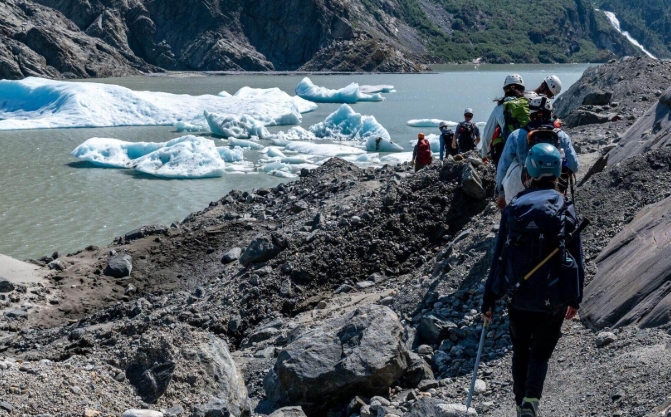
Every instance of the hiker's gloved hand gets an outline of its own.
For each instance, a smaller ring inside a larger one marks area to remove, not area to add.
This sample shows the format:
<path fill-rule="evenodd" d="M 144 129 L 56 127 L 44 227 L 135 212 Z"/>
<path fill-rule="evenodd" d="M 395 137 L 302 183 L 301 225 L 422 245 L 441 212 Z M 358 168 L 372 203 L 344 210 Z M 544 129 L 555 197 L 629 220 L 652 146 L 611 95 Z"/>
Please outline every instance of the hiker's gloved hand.
<path fill-rule="evenodd" d="M 574 308 L 569 306 L 566 313 L 565 318 L 567 320 L 571 320 L 577 315 L 578 311 L 578 309 Z"/>
<path fill-rule="evenodd" d="M 499 209 L 502 211 L 504 210 L 507 204 L 506 205 L 505 197 L 498 197 L 496 202 Z"/>

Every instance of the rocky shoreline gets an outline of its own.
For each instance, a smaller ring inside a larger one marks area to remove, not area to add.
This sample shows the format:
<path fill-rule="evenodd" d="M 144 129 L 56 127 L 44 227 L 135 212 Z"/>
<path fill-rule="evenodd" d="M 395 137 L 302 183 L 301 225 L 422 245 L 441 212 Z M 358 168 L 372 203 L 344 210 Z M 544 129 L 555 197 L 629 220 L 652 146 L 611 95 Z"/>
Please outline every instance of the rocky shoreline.
<path fill-rule="evenodd" d="M 500 215 L 493 202 L 494 168 L 469 154 L 415 173 L 408 164 L 363 169 L 335 158 L 313 171 L 305 170 L 298 181 L 249 192 L 234 191 L 171 226 L 149 226 L 122 235 L 106 248 L 91 246 L 74 254 L 57 254 L 34 261 L 47 274 L 33 283 L 0 283 L 0 415 L 85 416 L 248 416 L 408 417 L 465 415 L 464 405 L 482 323 L 478 311 Z M 542 408 L 545 416 L 666 416 L 671 402 L 671 318 L 640 327 L 633 324 L 604 328 L 583 317 L 566 323 L 551 368 Z M 577 191 L 578 212 L 595 223 L 583 236 L 589 282 L 601 283 L 599 255 L 627 229 L 640 210 L 667 199 L 671 165 L 671 150 L 663 147 L 594 171 Z M 488 332 L 473 411 L 484 416 L 513 415 L 509 369 L 511 348 L 505 309 L 499 308 Z M 584 162 L 601 156 L 632 139 L 634 120 L 624 119 L 569 128 Z M 649 65 L 645 59 L 617 61 L 601 68 L 623 75 L 624 90 L 610 93 L 619 100 L 618 112 L 639 116 L 667 100 L 633 101 L 647 75 L 630 68 Z M 642 308 L 669 293 L 663 284 L 651 297 L 626 301 Z M 565 94 L 570 97 L 590 83 L 586 77 Z M 567 113 L 583 111 L 584 98 Z M 653 91 L 665 91 L 662 78 Z M 590 302 L 600 306 L 598 295 Z"/>

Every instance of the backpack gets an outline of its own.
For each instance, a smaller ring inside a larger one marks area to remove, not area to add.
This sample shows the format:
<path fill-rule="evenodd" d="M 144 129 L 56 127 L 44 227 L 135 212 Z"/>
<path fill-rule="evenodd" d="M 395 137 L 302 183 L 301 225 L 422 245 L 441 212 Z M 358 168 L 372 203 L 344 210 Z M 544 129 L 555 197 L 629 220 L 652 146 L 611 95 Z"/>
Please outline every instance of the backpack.
<path fill-rule="evenodd" d="M 563 195 L 554 190 L 527 190 L 514 198 L 506 210 L 508 215 L 506 226 L 508 235 L 499 259 L 497 273 L 493 288 L 495 294 L 500 298 L 506 295 L 510 296 L 509 303 L 514 309 L 539 312 L 553 312 L 571 300 L 578 299 L 580 293 L 578 264 L 565 247 L 565 241 L 567 234 L 567 213 L 572 203 L 568 202 Z M 557 247 L 560 251 L 525 281 L 523 277 L 529 273 Z"/>
<path fill-rule="evenodd" d="M 476 137 L 475 132 L 475 125 L 471 122 L 467 122 L 465 121 L 460 123 L 458 127 L 459 131 L 459 147 L 463 149 L 471 149 L 475 147 L 475 141 Z"/>
<path fill-rule="evenodd" d="M 432 160 L 432 156 L 430 143 L 426 140 L 422 140 L 418 142 L 417 147 L 418 147 L 417 152 L 416 162 L 421 165 L 427 165 L 431 164 Z"/>
<path fill-rule="evenodd" d="M 562 130 L 556 128 L 553 124 L 543 124 L 536 127 L 532 127 L 528 126 L 524 128 L 528 131 L 527 136 L 527 142 L 530 148 L 537 144 L 543 143 L 547 143 L 552 145 L 559 149 L 560 149 L 560 142 L 558 133 Z"/>
<path fill-rule="evenodd" d="M 441 134 L 443 139 L 446 146 L 451 146 L 451 143 L 454 137 L 454 133 L 455 132 L 450 129 L 445 129 L 447 130 L 443 130 Z"/>
<path fill-rule="evenodd" d="M 505 125 L 501 132 L 501 136 L 504 142 L 506 141 L 510 134 L 516 130 L 525 126 L 530 123 L 529 99 L 525 97 L 516 98 L 507 100 L 503 102 L 504 111 Z"/>

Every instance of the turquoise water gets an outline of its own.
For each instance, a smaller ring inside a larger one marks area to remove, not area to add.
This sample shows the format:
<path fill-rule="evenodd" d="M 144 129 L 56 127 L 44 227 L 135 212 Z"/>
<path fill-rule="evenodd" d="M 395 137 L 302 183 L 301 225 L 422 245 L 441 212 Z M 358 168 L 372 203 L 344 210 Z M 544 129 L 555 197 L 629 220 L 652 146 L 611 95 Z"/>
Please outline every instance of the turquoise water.
<path fill-rule="evenodd" d="M 79 144 L 92 137 L 111 137 L 128 141 L 165 141 L 182 135 L 170 127 L 124 127 L 118 128 L 37 130 L 0 132 L 0 253 L 23 259 L 50 254 L 56 250 L 69 252 L 90 244 L 105 245 L 115 237 L 142 225 L 154 223 L 168 224 L 204 207 L 233 189 L 250 190 L 254 188 L 274 186 L 283 180 L 263 174 L 251 175 L 230 174 L 221 178 L 202 180 L 161 180 L 135 174 L 131 171 L 94 168 L 76 161 L 69 153 Z M 464 108 L 474 108 L 476 121 L 486 121 L 493 106 L 492 101 L 500 92 L 505 75 L 511 72 L 522 73 L 528 86 L 534 88 L 550 73 L 559 75 L 566 89 L 580 77 L 587 65 L 486 65 L 481 66 L 437 66 L 434 74 L 401 75 L 395 74 L 310 76 L 315 84 L 332 88 L 340 88 L 352 82 L 372 85 L 391 84 L 396 87 L 397 93 L 386 94 L 387 101 L 379 103 L 359 103 L 353 106 L 357 112 L 374 116 L 390 132 L 392 140 L 409 149 L 418 132 L 437 133 L 437 128 L 410 128 L 406 123 L 409 119 L 432 118 L 459 121 Z M 118 84 L 133 89 L 197 95 L 218 93 L 223 90 L 233 93 L 243 86 L 259 88 L 278 87 L 292 94 L 302 75 L 256 75 L 210 76 L 180 74 L 173 76 L 153 76 L 104 79 L 91 81 Z M 321 121 L 338 108 L 339 104 L 321 104 L 315 112 L 304 114 L 302 126 L 306 128 Z M 270 131 L 285 130 L 289 127 L 278 127 Z"/>

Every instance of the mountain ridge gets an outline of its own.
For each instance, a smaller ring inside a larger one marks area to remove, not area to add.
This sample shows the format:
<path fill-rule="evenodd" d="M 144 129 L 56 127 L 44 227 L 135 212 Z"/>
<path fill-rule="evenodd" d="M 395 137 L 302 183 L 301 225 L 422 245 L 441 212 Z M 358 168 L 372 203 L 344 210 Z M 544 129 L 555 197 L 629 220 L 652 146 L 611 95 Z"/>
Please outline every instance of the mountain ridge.
<path fill-rule="evenodd" d="M 0 17 L 0 77 L 12 79 L 34 76 L 73 78 L 119 76 L 167 70 L 186 71 L 270 71 L 274 70 L 400 72 L 417 72 L 427 70 L 426 64 L 465 62 L 477 59 L 491 63 L 542 63 L 603 62 L 619 56 L 640 55 L 640 51 L 610 25 L 588 0 L 540 0 L 521 8 L 515 1 L 457 0 L 293 0 L 287 3 L 270 0 L 193 0 L 181 1 L 127 0 L 5 0 L 0 5 L 4 9 Z"/>

